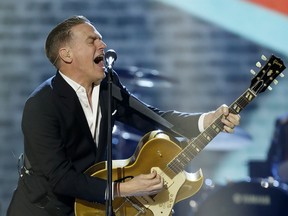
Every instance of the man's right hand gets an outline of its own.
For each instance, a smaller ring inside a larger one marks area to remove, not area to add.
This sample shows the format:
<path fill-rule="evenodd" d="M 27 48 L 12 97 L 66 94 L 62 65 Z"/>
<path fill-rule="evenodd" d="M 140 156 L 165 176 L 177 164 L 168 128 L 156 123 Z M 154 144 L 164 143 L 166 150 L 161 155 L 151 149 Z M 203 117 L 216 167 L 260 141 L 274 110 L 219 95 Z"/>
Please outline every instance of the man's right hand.
<path fill-rule="evenodd" d="M 131 196 L 140 196 L 151 195 L 159 193 L 162 189 L 164 185 L 164 181 L 162 177 L 155 171 L 153 171 L 149 174 L 141 174 L 126 182 L 120 183 L 118 188 L 118 192 L 114 195 L 120 197 Z"/>

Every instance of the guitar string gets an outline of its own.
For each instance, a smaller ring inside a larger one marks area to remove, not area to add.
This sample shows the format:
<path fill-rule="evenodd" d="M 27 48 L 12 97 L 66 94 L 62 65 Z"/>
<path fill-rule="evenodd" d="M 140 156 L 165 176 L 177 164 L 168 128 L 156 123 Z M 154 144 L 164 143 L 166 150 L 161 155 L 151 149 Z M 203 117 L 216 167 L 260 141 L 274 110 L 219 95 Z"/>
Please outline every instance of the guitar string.
<path fill-rule="evenodd" d="M 176 174 L 177 170 L 174 168 L 176 168 L 180 171 L 184 171 L 185 164 L 188 164 L 211 140 L 212 139 L 223 130 L 223 124 L 221 121 L 222 116 L 218 117 L 211 125 L 213 125 L 210 127 L 202 133 L 195 139 L 189 140 L 188 145 L 177 155 L 176 156 L 164 169 L 165 172 L 169 167 L 169 170 L 171 170 Z M 250 91 L 250 94 L 249 91 L 251 89 L 247 88 L 249 89 L 243 93 L 229 108 L 230 110 L 236 114 L 239 114 L 247 104 L 249 104 L 257 95 Z"/>
<path fill-rule="evenodd" d="M 212 124 L 203 132 L 205 133 L 200 133 L 200 135 L 194 139 L 189 140 L 187 145 L 180 154 L 179 154 L 169 163 L 165 166 L 164 170 L 159 173 L 163 178 L 164 180 L 166 179 L 162 176 L 167 173 L 168 169 L 174 172 L 175 175 L 184 170 L 185 164 L 187 165 L 211 140 L 209 139 L 213 138 L 222 131 L 224 127 L 222 122 L 221 121 L 222 116 L 219 116 L 216 120 L 212 122 Z M 245 106 L 255 98 L 255 97 L 251 96 L 253 97 L 247 99 L 244 95 L 247 96 L 248 92 L 249 89 L 241 95 L 235 102 L 231 104 L 229 108 L 231 112 L 238 114 L 242 111 Z M 183 163 L 182 162 L 180 162 L 185 160 L 187 162 Z"/>
<path fill-rule="evenodd" d="M 161 176 L 166 175 L 167 171 L 171 171 L 176 175 L 180 172 L 184 170 L 185 166 L 207 145 L 211 140 L 207 140 L 207 136 L 212 137 L 214 138 L 219 132 L 214 130 L 218 130 L 223 129 L 223 124 L 221 121 L 222 116 L 219 116 L 206 130 L 197 137 L 188 141 L 188 145 L 183 149 L 181 153 L 174 157 L 174 159 L 166 165 L 164 169 L 159 173 L 157 173 Z M 249 100 L 245 97 L 248 93 L 249 88 L 248 90 L 243 93 L 229 108 L 231 110 L 235 112 L 233 113 L 240 113 L 245 106 L 255 98 L 253 97 L 249 99 L 251 100 Z M 233 109 L 234 104 L 235 105 L 241 109 L 238 111 Z M 216 126 L 213 130 L 212 125 Z M 188 159 L 190 155 L 191 159 Z M 186 163 L 182 162 L 186 161 Z"/>
<path fill-rule="evenodd" d="M 176 156 L 175 157 L 168 165 L 169 168 L 176 174 L 184 169 L 185 166 L 204 148 L 216 135 L 220 133 L 220 132 L 216 131 L 218 130 L 222 131 L 223 127 L 223 123 L 221 121 L 221 117 L 219 117 L 202 133 L 197 137 L 196 138 L 189 141 L 187 146 L 183 149 L 183 151 Z M 245 106 L 254 99 L 255 95 L 251 93 L 250 89 L 247 90 L 228 108 L 232 111 L 237 114 L 240 113 Z M 235 108 L 239 108 L 239 110 L 232 109 L 236 104 Z M 247 99 L 247 95 L 251 97 L 252 98 Z M 211 125 L 215 125 L 214 129 Z M 207 137 L 203 137 L 203 136 L 203 135 Z M 182 163 L 186 161 L 186 163 Z M 207 139 L 208 136 L 208 141 Z"/>

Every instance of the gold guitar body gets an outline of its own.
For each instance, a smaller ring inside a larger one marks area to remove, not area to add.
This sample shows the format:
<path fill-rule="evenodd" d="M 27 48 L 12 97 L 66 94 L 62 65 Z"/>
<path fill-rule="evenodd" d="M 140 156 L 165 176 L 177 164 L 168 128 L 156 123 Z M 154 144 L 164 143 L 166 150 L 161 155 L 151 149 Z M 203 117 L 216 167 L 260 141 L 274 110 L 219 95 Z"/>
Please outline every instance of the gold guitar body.
<path fill-rule="evenodd" d="M 113 181 L 127 177 L 128 181 L 130 176 L 136 176 L 141 174 L 150 173 L 152 169 L 156 170 L 164 179 L 164 188 L 161 192 L 153 196 L 121 197 L 113 199 L 113 209 L 116 216 L 134 216 L 138 215 L 153 216 L 168 216 L 172 214 L 173 205 L 178 202 L 192 196 L 201 188 L 203 181 L 203 177 L 201 169 L 194 173 L 187 173 L 186 171 L 174 172 L 167 166 L 182 149 L 179 145 L 174 142 L 165 134 L 154 131 L 153 132 L 146 134 L 140 141 L 134 155 L 130 158 L 126 160 L 113 161 L 112 176 Z M 105 212 L 106 208 L 104 204 L 93 203 L 78 199 L 75 203 L 75 216 L 90 216 L 101 215 L 105 216 Z M 106 162 L 101 162 L 89 168 L 86 172 L 92 176 L 104 179 L 107 179 L 107 171 Z"/>

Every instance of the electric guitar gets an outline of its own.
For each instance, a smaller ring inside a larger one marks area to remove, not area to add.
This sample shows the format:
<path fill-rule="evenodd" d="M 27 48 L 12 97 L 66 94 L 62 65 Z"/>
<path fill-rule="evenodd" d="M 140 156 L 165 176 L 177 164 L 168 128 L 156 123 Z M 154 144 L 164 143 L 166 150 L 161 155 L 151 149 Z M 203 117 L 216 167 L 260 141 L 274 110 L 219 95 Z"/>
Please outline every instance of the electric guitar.
<path fill-rule="evenodd" d="M 176 139 L 162 131 L 153 131 L 146 134 L 139 142 L 135 152 L 132 157 L 126 160 L 119 160 L 113 161 L 112 170 L 112 177 L 113 181 L 124 181 L 134 176 L 144 173 L 150 173 L 153 169 L 164 178 L 164 188 L 157 195 L 149 196 L 122 197 L 113 199 L 113 209 L 116 216 L 136 216 L 140 215 L 149 216 L 168 216 L 172 214 L 173 205 L 178 202 L 192 196 L 201 188 L 203 181 L 203 175 L 201 169 L 193 173 L 186 172 L 185 168 L 197 154 L 201 152 L 207 144 L 223 130 L 223 124 L 221 121 L 222 115 L 216 119 L 216 120 L 194 139 L 188 140 L 186 147 L 181 148 L 178 141 Z M 274 79 L 279 75 L 284 78 L 282 71 L 286 68 L 282 60 L 272 54 L 268 61 L 264 55 L 261 60 L 267 61 L 263 67 L 259 61 L 256 65 L 260 68 L 257 74 L 252 69 L 251 72 L 254 76 L 248 89 L 234 102 L 228 107 L 231 113 L 238 114 L 259 94 L 270 88 L 270 85 L 273 81 L 276 85 L 278 80 Z M 105 215 L 105 205 L 77 199 L 75 202 L 75 216 Z M 106 162 L 100 162 L 89 168 L 86 173 L 92 176 L 104 179 L 107 179 L 107 166 Z"/>

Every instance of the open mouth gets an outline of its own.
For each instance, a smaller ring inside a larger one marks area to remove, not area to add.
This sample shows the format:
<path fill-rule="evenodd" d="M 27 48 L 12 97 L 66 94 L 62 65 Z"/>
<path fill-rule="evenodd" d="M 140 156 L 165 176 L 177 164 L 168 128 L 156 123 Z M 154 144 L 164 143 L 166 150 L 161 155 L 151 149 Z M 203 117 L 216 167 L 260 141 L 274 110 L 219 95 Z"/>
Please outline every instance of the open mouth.
<path fill-rule="evenodd" d="M 98 56 L 94 59 L 94 61 L 97 65 L 98 64 L 102 61 L 103 61 L 104 57 L 104 55 L 102 54 Z"/>

